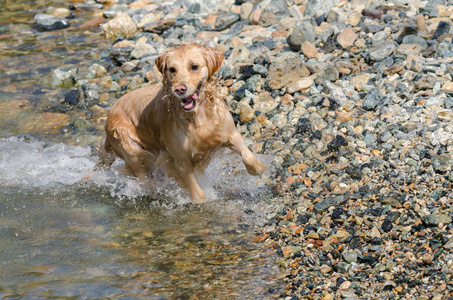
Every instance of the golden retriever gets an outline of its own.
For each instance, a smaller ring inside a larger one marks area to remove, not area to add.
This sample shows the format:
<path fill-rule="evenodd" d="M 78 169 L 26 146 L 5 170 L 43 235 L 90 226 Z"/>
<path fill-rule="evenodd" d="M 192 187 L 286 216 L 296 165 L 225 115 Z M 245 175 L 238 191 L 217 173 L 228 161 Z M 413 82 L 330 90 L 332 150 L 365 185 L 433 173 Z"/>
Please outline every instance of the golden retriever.
<path fill-rule="evenodd" d="M 140 181 L 148 181 L 156 167 L 163 167 L 169 177 L 173 177 L 181 187 L 188 190 L 194 202 L 201 203 L 205 200 L 205 196 L 194 175 L 194 170 L 201 171 L 206 168 L 214 151 L 222 147 L 229 147 L 240 155 L 248 173 L 254 175 L 260 175 L 266 167 L 247 147 L 241 135 L 236 129 L 231 115 L 225 103 L 215 74 L 221 67 L 224 57 L 220 52 L 212 48 L 192 43 L 187 43 L 164 53 L 156 59 L 155 64 L 163 76 L 162 84 L 156 84 L 140 88 L 129 93 L 120 98 L 110 111 L 105 127 L 106 138 L 99 165 L 112 165 L 116 155 L 125 161 L 125 169 L 138 177 Z"/>

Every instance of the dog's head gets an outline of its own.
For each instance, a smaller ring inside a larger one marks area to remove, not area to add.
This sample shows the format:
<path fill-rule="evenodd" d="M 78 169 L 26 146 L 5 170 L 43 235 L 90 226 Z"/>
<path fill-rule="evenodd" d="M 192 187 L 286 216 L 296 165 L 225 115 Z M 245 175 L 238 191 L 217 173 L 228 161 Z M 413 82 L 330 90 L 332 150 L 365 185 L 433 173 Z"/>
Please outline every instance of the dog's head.
<path fill-rule="evenodd" d="M 181 100 L 181 106 L 184 111 L 193 111 L 197 105 L 206 85 L 214 74 L 219 70 L 222 65 L 224 58 L 223 54 L 213 48 L 207 47 L 192 43 L 187 43 L 164 53 L 156 59 L 156 66 L 163 76 L 163 82 L 177 98 Z"/>

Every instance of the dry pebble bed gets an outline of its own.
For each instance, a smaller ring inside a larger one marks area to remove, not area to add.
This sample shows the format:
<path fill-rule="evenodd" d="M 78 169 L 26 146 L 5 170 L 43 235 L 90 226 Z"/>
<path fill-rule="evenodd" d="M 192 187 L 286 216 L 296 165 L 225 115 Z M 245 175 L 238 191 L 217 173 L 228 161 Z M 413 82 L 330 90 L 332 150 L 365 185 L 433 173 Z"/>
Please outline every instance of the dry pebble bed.
<path fill-rule="evenodd" d="M 225 54 L 226 62 L 219 73 L 229 91 L 227 102 L 240 130 L 254 152 L 273 156 L 269 200 L 277 208 L 268 214 L 266 225 L 258 229 L 255 240 L 272 248 L 281 256 L 278 262 L 283 272 L 278 276 L 287 284 L 282 292 L 272 294 L 272 298 L 291 299 L 453 299 L 453 172 L 452 168 L 453 144 L 453 42 L 453 2 L 440 0 L 419 1 L 305 0 L 238 1 L 218 0 L 164 2 L 147 0 L 84 2 L 84 6 L 104 4 L 103 15 L 93 20 L 93 25 L 105 18 L 101 27 L 114 44 L 108 54 L 116 60 L 113 66 L 92 65 L 87 74 L 71 74 L 58 69 L 46 83 L 52 86 L 64 86 L 68 79 L 79 88 L 66 96 L 65 104 L 89 109 L 92 125 L 80 121 L 78 126 L 101 126 L 106 112 L 121 93 L 161 80 L 153 62 L 163 50 L 186 41 L 196 41 L 213 47 Z"/>

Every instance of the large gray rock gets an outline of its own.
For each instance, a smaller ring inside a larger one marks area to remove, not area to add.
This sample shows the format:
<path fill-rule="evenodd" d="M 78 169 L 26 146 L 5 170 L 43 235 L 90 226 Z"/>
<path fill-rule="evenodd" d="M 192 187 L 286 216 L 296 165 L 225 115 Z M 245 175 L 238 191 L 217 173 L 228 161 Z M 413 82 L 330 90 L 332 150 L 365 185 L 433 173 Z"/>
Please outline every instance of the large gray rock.
<path fill-rule="evenodd" d="M 78 71 L 75 67 L 74 69 L 67 71 L 63 71 L 59 69 L 56 69 L 52 71 L 52 73 L 47 76 L 44 77 L 40 82 L 41 85 L 46 87 L 53 88 L 69 88 L 73 86 L 75 82 L 75 80 L 74 76 Z"/>
<path fill-rule="evenodd" d="M 45 31 L 51 31 L 65 28 L 70 27 L 70 23 L 65 19 L 46 14 L 36 14 L 34 18 L 34 26 L 40 30 Z"/>
<path fill-rule="evenodd" d="M 85 109 L 97 104 L 98 104 L 100 98 L 98 93 L 93 89 L 88 86 L 83 85 L 77 88 L 77 90 L 73 90 L 66 94 L 65 98 L 64 103 L 71 105 L 77 106 L 80 108 Z"/>

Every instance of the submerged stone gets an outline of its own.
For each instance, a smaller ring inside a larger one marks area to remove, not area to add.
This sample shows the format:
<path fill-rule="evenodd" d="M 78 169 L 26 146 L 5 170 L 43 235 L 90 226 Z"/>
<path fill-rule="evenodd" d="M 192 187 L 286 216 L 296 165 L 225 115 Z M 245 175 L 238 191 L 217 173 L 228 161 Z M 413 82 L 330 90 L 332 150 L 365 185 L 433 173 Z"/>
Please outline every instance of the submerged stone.
<path fill-rule="evenodd" d="M 38 29 L 44 31 L 52 31 L 66 28 L 70 27 L 70 23 L 66 19 L 46 14 L 37 14 L 34 18 L 34 26 Z"/>

